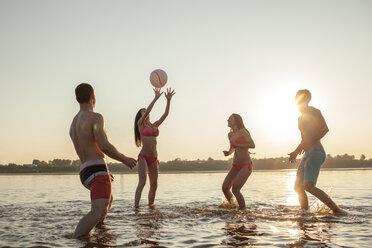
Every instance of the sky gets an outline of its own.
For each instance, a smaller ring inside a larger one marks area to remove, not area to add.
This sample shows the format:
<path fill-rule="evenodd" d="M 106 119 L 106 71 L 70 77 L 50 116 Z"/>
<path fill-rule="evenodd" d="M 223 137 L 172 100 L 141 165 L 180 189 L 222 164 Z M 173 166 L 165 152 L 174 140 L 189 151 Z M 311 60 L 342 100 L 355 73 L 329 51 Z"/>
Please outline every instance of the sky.
<path fill-rule="evenodd" d="M 322 111 L 330 130 L 322 142 L 328 154 L 335 155 L 348 153 L 359 158 L 361 154 L 371 159 L 372 122 L 370 97 L 372 90 L 372 1 L 345 0 L 285 1 L 272 0 L 254 1 L 220 1 L 216 0 L 188 1 L 80 1 L 0 0 L 0 164 L 14 163 L 29 164 L 35 159 L 48 161 L 57 158 L 78 159 L 69 136 L 69 127 L 79 108 L 73 91 L 79 83 L 86 82 L 94 87 L 97 101 L 95 110 L 104 116 L 109 141 L 127 156 L 137 157 L 139 151 L 134 142 L 133 128 L 135 115 L 140 108 L 148 106 L 154 96 L 149 77 L 152 70 L 160 68 L 166 71 L 169 79 L 166 87 L 173 87 L 177 93 L 172 99 L 170 114 L 160 128 L 158 143 L 159 160 L 167 161 L 177 158 L 192 160 L 212 158 L 225 159 L 221 151 L 229 148 L 227 120 L 232 113 L 240 114 L 256 145 L 254 158 L 287 156 L 300 142 L 300 134 L 297 128 L 298 111 L 293 100 L 297 89 L 309 89 L 314 97 L 310 104 Z M 151 120 L 156 121 L 163 113 L 167 101 L 162 96 L 151 113 Z"/>

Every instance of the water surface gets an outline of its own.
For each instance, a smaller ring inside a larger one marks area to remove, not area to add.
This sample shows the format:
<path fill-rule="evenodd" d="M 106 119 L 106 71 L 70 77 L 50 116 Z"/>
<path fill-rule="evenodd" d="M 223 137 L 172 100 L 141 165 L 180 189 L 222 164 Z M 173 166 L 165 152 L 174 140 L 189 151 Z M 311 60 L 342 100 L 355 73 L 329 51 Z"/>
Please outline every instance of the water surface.
<path fill-rule="evenodd" d="M 0 246 L 19 247 L 230 247 L 234 246 L 283 247 L 370 247 L 372 228 L 371 224 L 372 216 L 372 170 L 334 170 L 321 172 L 317 185 L 326 191 L 340 206 L 348 211 L 348 216 L 335 216 L 330 214 L 329 210 L 312 197 L 309 198 L 310 212 L 306 213 L 299 210 L 297 198 L 293 188 L 295 171 L 254 171 L 242 191 L 247 203 L 247 210 L 226 209 L 218 207 L 222 202 L 221 186 L 226 173 L 160 174 L 155 208 L 146 207 L 148 186 L 144 190 L 141 202 L 143 206 L 138 210 L 133 209 L 134 193 L 137 182 L 137 175 L 131 174 L 115 175 L 115 181 L 113 185 L 114 203 L 103 227 L 95 228 L 89 238 L 78 240 L 65 238 L 67 234 L 72 233 L 78 221 L 90 208 L 89 192 L 80 183 L 78 175 L 0 175 Z"/>

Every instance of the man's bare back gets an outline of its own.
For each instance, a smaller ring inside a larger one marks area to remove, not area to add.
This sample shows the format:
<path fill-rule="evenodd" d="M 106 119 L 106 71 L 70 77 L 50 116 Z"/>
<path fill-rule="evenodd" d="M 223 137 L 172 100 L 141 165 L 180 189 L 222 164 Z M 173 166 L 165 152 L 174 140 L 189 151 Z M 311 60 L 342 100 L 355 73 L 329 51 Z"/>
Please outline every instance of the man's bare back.
<path fill-rule="evenodd" d="M 100 148 L 99 148 L 95 138 L 94 131 L 95 128 L 98 129 L 98 124 L 99 119 L 103 119 L 101 115 L 97 113 L 90 111 L 80 110 L 73 120 L 71 125 L 70 132 L 71 137 L 77 153 L 82 163 L 92 160 L 104 159 L 104 154 Z"/>

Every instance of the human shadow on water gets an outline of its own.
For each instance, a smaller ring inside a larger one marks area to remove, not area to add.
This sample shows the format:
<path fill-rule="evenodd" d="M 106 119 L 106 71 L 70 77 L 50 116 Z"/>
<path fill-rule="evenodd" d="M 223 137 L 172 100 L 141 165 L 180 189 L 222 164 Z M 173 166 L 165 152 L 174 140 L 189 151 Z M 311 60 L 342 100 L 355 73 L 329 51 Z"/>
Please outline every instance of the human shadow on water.
<path fill-rule="evenodd" d="M 104 247 L 116 247 L 116 241 L 117 237 L 111 233 L 109 227 L 108 229 L 104 223 L 97 225 L 92 233 L 93 234 L 88 235 L 79 239 L 86 242 L 84 246 L 82 246 L 83 248 Z"/>
<path fill-rule="evenodd" d="M 330 230 L 331 230 L 333 223 L 321 222 L 312 222 L 300 221 L 296 223 L 298 227 L 301 231 L 303 235 L 300 235 L 298 240 L 288 245 L 290 247 L 332 247 L 332 239 L 334 235 Z"/>
<path fill-rule="evenodd" d="M 257 246 L 258 237 L 265 234 L 258 232 L 256 223 L 255 222 L 254 214 L 248 210 L 230 210 L 228 219 L 224 228 L 227 238 L 220 243 L 222 244 L 232 246 Z"/>
<path fill-rule="evenodd" d="M 146 209 L 136 208 L 134 217 L 135 216 L 134 220 L 135 224 L 135 232 L 138 240 L 132 241 L 126 244 L 126 246 L 137 246 L 143 244 L 147 246 L 154 247 L 163 247 L 159 245 L 160 241 L 160 236 L 163 225 L 164 218 L 164 214 L 154 206 L 150 206 Z"/>
<path fill-rule="evenodd" d="M 223 244 L 231 246 L 255 246 L 257 242 L 257 240 L 256 236 L 260 236 L 264 234 L 262 233 L 260 234 L 257 230 L 257 225 L 253 222 L 251 223 L 226 223 L 226 226 L 223 228 L 228 238 L 222 241 L 221 244 Z"/>

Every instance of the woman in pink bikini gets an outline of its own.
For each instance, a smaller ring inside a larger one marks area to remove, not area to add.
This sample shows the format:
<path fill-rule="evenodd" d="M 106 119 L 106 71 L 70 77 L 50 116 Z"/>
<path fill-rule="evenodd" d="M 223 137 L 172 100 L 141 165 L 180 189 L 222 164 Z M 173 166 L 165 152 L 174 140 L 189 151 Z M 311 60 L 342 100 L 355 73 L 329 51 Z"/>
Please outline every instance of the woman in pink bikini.
<path fill-rule="evenodd" d="M 255 145 L 248 130 L 245 127 L 241 116 L 237 114 L 232 114 L 228 120 L 228 125 L 231 129 L 228 136 L 230 143 L 230 147 L 229 151 L 223 151 L 224 155 L 228 156 L 233 153 L 234 153 L 232 168 L 231 168 L 224 181 L 222 186 L 222 190 L 227 200 L 231 203 L 232 194 L 233 193 L 237 200 L 240 209 L 245 209 L 245 201 L 243 196 L 240 191 L 243 186 L 252 172 L 252 166 L 253 166 L 248 149 L 251 148 L 255 148 Z M 232 188 L 232 193 L 231 193 L 230 189 Z"/>
<path fill-rule="evenodd" d="M 148 173 L 150 182 L 150 188 L 148 198 L 148 202 L 150 206 L 154 204 L 155 196 L 157 187 L 158 171 L 158 166 L 159 164 L 157 151 L 156 147 L 157 143 L 156 137 L 160 134 L 158 128 L 168 115 L 170 107 L 170 102 L 172 97 L 175 93 L 173 89 L 168 88 L 165 95 L 167 102 L 165 112 L 158 121 L 151 123 L 150 120 L 150 113 L 155 103 L 163 93 L 158 89 L 154 89 L 155 97 L 146 110 L 144 107 L 137 112 L 135 119 L 134 128 L 135 138 L 135 142 L 138 147 L 142 147 L 138 157 L 138 167 L 139 181 L 135 195 L 135 207 L 138 208 L 143 188 L 146 183 L 147 172 Z"/>

